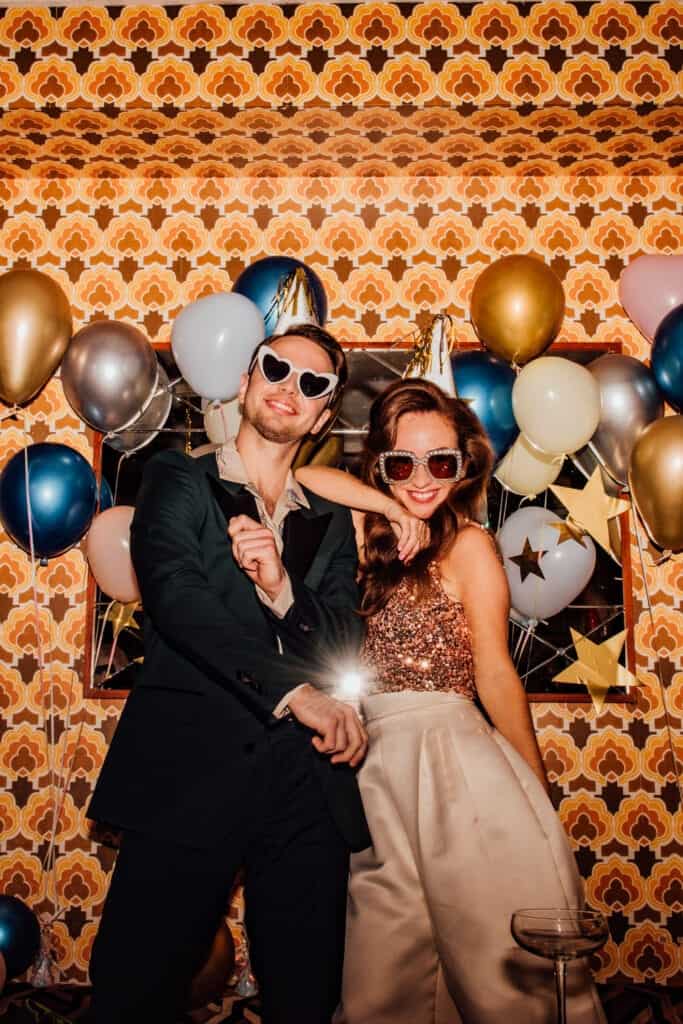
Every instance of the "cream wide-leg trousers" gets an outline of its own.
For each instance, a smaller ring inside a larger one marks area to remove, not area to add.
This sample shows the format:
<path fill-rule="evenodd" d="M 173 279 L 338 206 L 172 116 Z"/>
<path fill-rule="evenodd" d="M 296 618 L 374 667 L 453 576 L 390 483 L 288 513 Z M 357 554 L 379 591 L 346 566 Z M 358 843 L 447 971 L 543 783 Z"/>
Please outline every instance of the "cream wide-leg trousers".
<path fill-rule="evenodd" d="M 562 826 L 540 783 L 525 762 L 486 721 L 471 701 L 458 695 L 403 691 L 365 698 L 363 704 L 370 740 L 369 754 L 358 776 L 374 846 L 352 857 L 342 1006 L 334 1020 L 339 1024 L 555 1024 L 555 985 L 550 962 L 521 951 L 510 934 L 510 920 L 513 910 L 538 907 L 580 907 L 583 903 L 581 882 Z M 568 968 L 568 1024 L 602 1024 L 605 1019 L 584 960 Z"/>

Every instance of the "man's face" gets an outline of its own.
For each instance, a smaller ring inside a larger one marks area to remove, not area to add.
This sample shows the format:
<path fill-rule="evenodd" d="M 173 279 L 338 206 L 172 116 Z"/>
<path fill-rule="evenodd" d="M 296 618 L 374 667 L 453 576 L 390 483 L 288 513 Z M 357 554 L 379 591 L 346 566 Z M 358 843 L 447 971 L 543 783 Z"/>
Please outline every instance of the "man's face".
<path fill-rule="evenodd" d="M 266 440 L 283 444 L 297 442 L 307 435 L 318 433 L 332 414 L 328 408 L 329 394 L 317 400 L 305 398 L 299 390 L 297 372 L 291 373 L 285 380 L 278 383 L 270 383 L 265 379 L 257 363 L 249 376 L 243 375 L 239 396 L 243 411 L 243 418 Z M 270 347 L 280 356 L 289 360 L 296 369 L 307 369 L 321 373 L 334 373 L 334 368 L 328 355 L 320 346 L 306 338 L 292 334 L 275 342 Z"/>

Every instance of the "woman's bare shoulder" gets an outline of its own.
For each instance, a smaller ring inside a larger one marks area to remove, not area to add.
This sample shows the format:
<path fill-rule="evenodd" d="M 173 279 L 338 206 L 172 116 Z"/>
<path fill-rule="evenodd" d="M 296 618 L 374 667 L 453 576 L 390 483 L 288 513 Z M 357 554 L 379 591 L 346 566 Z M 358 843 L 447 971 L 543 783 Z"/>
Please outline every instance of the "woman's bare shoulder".
<path fill-rule="evenodd" d="M 457 558 L 477 556 L 486 557 L 494 556 L 500 562 L 500 554 L 495 535 L 484 525 L 473 520 L 466 520 L 459 528 L 451 550 Z"/>
<path fill-rule="evenodd" d="M 494 534 L 480 524 L 468 521 L 459 528 L 456 538 L 449 550 L 443 564 L 443 573 L 457 583 L 457 587 L 462 596 L 473 591 L 506 589 L 506 579 L 498 546 Z"/>

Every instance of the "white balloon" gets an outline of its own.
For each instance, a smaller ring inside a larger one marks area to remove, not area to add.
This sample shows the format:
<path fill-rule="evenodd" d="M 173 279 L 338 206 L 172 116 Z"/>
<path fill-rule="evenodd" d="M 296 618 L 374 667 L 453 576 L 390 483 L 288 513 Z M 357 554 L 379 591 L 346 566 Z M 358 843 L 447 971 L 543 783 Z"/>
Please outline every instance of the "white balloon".
<path fill-rule="evenodd" d="M 208 439 L 215 444 L 223 444 L 230 438 L 236 437 L 241 423 L 241 414 L 239 406 L 239 400 L 235 398 L 229 401 L 222 402 L 216 401 L 202 403 L 204 418 L 204 426 Z"/>
<path fill-rule="evenodd" d="M 541 451 L 532 446 L 524 435 L 519 435 L 510 449 L 496 468 L 494 475 L 504 487 L 516 494 L 532 498 L 546 489 L 555 481 L 561 471 L 564 459 Z"/>
<path fill-rule="evenodd" d="M 563 524 L 561 518 L 551 511 L 537 506 L 528 506 L 518 510 L 506 519 L 498 533 L 498 539 L 510 587 L 512 607 L 520 614 L 531 620 L 546 619 L 556 614 L 573 601 L 589 582 L 595 568 L 596 556 L 595 546 L 589 535 L 583 535 L 580 542 L 570 539 L 563 539 L 560 531 L 552 524 Z M 511 559 L 523 555 L 526 547 L 528 555 L 526 568 Z M 537 564 L 542 576 L 527 570 Z"/>
<path fill-rule="evenodd" d="M 265 336 L 265 325 L 258 307 L 248 298 L 236 292 L 214 294 L 200 299 L 185 307 L 176 318 L 172 327 L 171 344 L 174 357 L 180 371 L 192 389 L 203 398 L 214 400 L 233 399 L 238 391 L 242 374 L 247 370 L 252 353 Z"/>
<path fill-rule="evenodd" d="M 600 389 L 597 381 L 588 369 L 570 359 L 549 356 L 535 359 L 522 368 L 513 386 L 512 401 L 514 415 L 520 430 L 535 447 L 549 454 L 566 454 L 574 452 L 589 441 L 598 426 L 600 415 Z"/>

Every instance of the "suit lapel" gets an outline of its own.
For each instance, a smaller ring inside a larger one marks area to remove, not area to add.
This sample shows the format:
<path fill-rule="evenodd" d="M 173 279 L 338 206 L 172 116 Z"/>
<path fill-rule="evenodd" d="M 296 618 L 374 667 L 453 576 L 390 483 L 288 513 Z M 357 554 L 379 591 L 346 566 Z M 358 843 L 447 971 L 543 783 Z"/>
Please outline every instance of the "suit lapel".
<path fill-rule="evenodd" d="M 303 579 L 308 573 L 332 518 L 331 513 L 316 514 L 309 510 L 300 509 L 289 513 L 284 524 L 284 541 L 283 562 L 287 571 Z"/>
<path fill-rule="evenodd" d="M 255 499 L 246 489 L 243 485 L 224 481 L 208 473 L 207 475 L 210 483 L 212 492 L 227 521 L 232 517 L 242 514 L 246 515 L 258 521 L 259 517 Z"/>
<path fill-rule="evenodd" d="M 283 563 L 287 571 L 303 579 L 309 571 L 332 518 L 332 513 L 317 513 L 314 508 L 302 508 L 289 512 L 284 522 L 283 541 Z M 234 516 L 244 514 L 258 521 L 259 517 L 255 498 L 243 485 L 223 480 L 217 476 L 214 459 L 206 468 L 211 490 L 227 521 Z M 314 496 L 307 492 L 309 500 Z"/>

